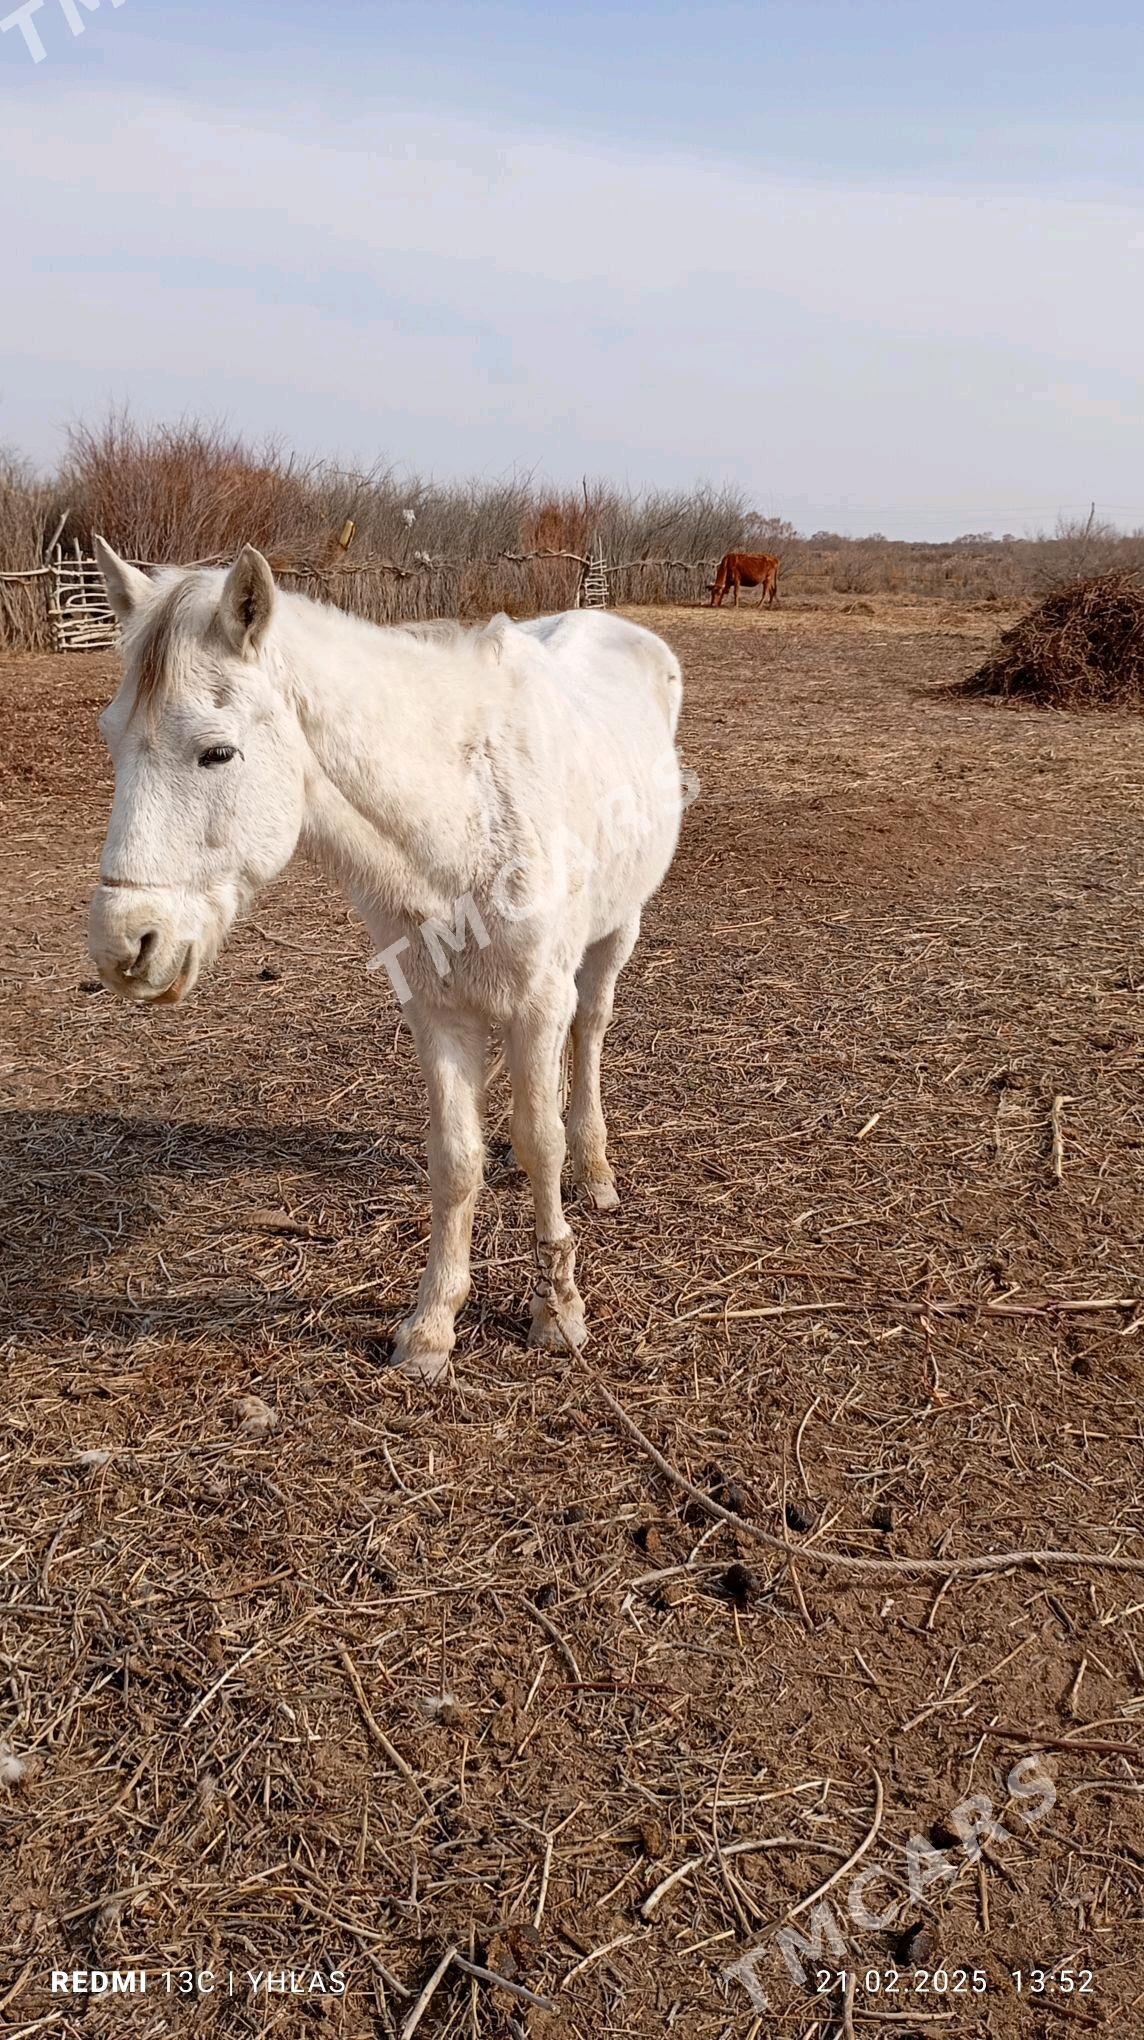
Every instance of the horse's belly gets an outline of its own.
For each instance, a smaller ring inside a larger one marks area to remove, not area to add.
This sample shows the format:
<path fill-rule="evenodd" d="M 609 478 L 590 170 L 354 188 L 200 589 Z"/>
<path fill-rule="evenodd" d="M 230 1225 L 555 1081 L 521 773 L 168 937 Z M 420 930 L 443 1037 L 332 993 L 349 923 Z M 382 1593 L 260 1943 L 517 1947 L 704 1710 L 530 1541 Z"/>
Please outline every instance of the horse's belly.
<path fill-rule="evenodd" d="M 593 874 L 589 895 L 589 943 L 598 940 L 629 920 L 659 888 L 671 864 L 678 836 L 678 818 L 671 818 L 619 852 L 613 852 L 601 858 Z"/>

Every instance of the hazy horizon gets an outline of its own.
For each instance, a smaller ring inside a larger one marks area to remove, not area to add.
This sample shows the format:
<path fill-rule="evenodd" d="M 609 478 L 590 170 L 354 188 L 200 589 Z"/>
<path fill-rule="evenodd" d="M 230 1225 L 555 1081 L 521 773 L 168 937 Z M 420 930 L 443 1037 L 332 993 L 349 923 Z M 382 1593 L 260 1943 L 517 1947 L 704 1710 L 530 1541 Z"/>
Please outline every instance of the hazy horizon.
<path fill-rule="evenodd" d="M 1144 311 L 1144 149 L 1137 108 L 1144 27 L 1129 8 L 1097 1 L 1078 39 L 1075 10 L 1015 0 L 1002 21 L 975 0 L 957 12 L 888 0 L 684 8 L 344 5 L 335 16 L 253 0 L 236 20 L 214 0 L 105 0 L 74 37 L 59 0 L 26 13 L 44 52 L 36 63 L 19 23 L 0 35 L 0 158 L 7 172 L 6 314 L 0 341 L 0 440 L 51 468 L 69 423 L 126 403 L 141 421 L 197 415 L 366 469 L 380 462 L 445 481 L 528 470 L 566 487 L 586 473 L 638 488 L 735 485 L 758 510 L 812 530 L 935 540 L 979 530 L 1024 535 L 1089 510 L 1127 529 L 1144 525 L 1142 381 L 1136 338 Z"/>

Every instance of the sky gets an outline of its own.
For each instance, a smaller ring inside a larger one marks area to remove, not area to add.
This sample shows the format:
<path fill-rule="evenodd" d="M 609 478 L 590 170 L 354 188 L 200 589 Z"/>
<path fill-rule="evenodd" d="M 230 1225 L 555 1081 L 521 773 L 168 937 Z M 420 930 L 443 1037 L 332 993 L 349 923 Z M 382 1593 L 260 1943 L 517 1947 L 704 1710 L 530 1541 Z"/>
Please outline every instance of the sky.
<path fill-rule="evenodd" d="M 50 467 L 72 423 L 126 404 L 140 420 L 196 415 L 364 467 L 381 463 L 442 479 L 533 472 L 565 485 L 586 474 L 640 487 L 724 483 L 799 527 L 938 539 L 969 531 L 1031 532 L 1089 508 L 1127 527 L 1144 526 L 1144 10 L 1135 4 L 1046 0 L 756 0 L 754 5 L 496 4 L 387 0 L 0 0 L 0 247 L 0 442 Z"/>

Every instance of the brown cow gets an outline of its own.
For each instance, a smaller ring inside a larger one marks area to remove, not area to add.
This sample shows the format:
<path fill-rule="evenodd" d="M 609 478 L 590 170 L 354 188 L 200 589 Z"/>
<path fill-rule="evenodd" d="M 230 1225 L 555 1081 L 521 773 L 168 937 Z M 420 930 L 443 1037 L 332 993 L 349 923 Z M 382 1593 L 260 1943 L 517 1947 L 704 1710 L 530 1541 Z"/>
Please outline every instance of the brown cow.
<path fill-rule="evenodd" d="M 734 588 L 734 606 L 738 606 L 740 586 L 762 588 L 761 601 L 773 606 L 777 599 L 777 588 L 780 560 L 777 556 L 739 552 L 729 552 L 721 559 L 714 582 L 710 584 L 711 606 L 722 606 L 723 599 L 729 587 Z"/>

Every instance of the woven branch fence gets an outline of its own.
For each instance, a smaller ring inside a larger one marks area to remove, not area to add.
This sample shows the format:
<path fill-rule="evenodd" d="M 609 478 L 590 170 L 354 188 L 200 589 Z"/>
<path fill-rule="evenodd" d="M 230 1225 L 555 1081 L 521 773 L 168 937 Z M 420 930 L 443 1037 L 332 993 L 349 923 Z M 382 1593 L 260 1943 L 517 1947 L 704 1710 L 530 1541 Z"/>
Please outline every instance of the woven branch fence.
<path fill-rule="evenodd" d="M 577 606 L 591 567 L 605 577 L 610 605 L 693 603 L 703 599 L 717 560 L 636 559 L 611 563 L 570 551 L 540 549 L 465 560 L 416 556 L 408 566 L 382 558 L 333 564 L 270 557 L 280 583 L 384 625 L 446 617 L 481 617 L 503 610 L 518 616 Z M 75 547 L 68 552 L 58 548 L 46 564 L 20 572 L 0 574 L 0 644 L 9 649 L 103 649 L 117 640 L 95 564 Z M 220 558 L 193 562 L 201 567 L 227 564 Z"/>
<path fill-rule="evenodd" d="M 0 573 L 0 646 L 12 649 L 50 649 L 53 644 L 51 618 L 50 565 L 23 572 Z"/>

